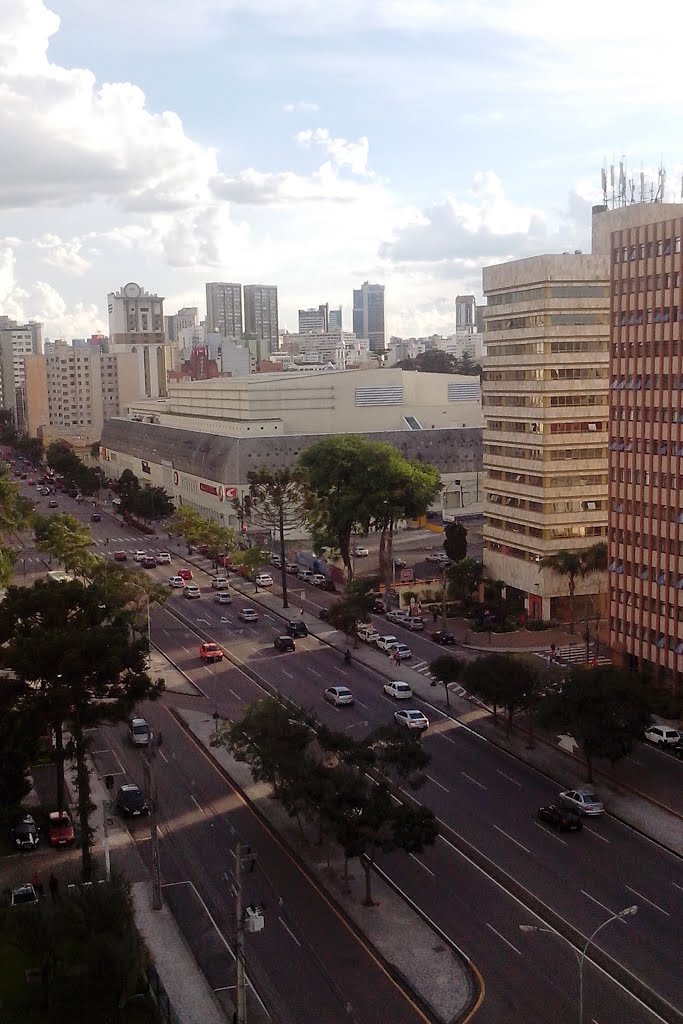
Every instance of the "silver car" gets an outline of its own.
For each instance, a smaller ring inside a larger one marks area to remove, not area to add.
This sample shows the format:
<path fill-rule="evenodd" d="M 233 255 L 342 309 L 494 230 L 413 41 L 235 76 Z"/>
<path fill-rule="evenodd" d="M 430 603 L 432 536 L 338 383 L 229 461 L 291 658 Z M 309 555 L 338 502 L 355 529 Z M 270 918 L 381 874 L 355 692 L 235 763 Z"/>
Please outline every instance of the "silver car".
<path fill-rule="evenodd" d="M 597 816 L 603 814 L 605 810 L 603 802 L 600 800 L 592 789 L 584 788 L 561 792 L 559 795 L 559 802 L 563 805 L 570 808 L 580 814 L 591 816 Z"/>
<path fill-rule="evenodd" d="M 323 693 L 324 699 L 336 706 L 354 704 L 354 698 L 352 693 L 346 686 L 333 686 L 326 689 Z"/>

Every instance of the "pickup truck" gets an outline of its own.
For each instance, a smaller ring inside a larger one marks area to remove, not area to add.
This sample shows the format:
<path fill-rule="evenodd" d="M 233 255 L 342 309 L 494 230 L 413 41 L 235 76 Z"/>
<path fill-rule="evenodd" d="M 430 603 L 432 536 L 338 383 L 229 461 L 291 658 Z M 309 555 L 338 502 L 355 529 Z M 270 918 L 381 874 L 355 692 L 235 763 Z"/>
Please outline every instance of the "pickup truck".
<path fill-rule="evenodd" d="M 200 645 L 199 652 L 200 658 L 205 662 L 211 662 L 222 661 L 224 657 L 224 653 L 220 646 L 215 643 L 209 642 L 205 642 Z"/>

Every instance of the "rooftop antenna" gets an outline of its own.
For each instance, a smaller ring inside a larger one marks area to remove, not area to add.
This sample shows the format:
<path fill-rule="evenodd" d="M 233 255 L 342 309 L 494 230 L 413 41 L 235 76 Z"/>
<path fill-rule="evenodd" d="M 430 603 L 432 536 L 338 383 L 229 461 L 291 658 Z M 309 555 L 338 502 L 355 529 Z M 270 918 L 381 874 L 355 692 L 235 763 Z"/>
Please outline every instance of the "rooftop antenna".
<path fill-rule="evenodd" d="M 640 202 L 645 202 L 646 195 L 645 176 L 644 171 L 641 170 L 640 175 Z"/>
<path fill-rule="evenodd" d="M 601 170 L 601 178 L 603 198 L 603 203 L 606 207 L 607 203 L 607 180 L 606 169 L 603 167 Z M 682 195 L 683 193 L 683 176 L 682 178 Z"/>

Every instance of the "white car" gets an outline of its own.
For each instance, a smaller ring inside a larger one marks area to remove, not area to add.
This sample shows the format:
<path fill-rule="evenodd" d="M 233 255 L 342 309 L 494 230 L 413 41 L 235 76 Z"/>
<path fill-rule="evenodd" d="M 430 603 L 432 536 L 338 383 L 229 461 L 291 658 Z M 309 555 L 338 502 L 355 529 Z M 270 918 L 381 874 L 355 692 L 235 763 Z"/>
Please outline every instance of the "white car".
<path fill-rule="evenodd" d="M 357 546 L 352 549 L 351 553 L 355 558 L 368 557 L 369 555 L 369 549 L 365 547 L 361 546 Z"/>
<path fill-rule="evenodd" d="M 378 648 L 388 653 L 399 643 L 398 638 L 393 635 L 382 635 L 377 638 L 375 642 Z"/>
<path fill-rule="evenodd" d="M 280 554 L 273 553 L 270 559 L 272 566 L 273 564 L 276 568 L 280 568 L 282 564 L 282 560 Z"/>
<path fill-rule="evenodd" d="M 413 694 L 412 690 L 409 684 L 404 681 L 391 681 L 383 684 L 383 689 L 386 694 L 395 698 L 396 699 L 408 699 L 412 698 Z"/>
<path fill-rule="evenodd" d="M 297 570 L 297 578 L 304 582 L 312 583 L 315 574 L 312 570 L 302 567 Z"/>
<path fill-rule="evenodd" d="M 365 625 L 358 629 L 357 634 L 358 638 L 369 644 L 376 643 L 380 636 L 379 632 L 374 627 Z"/>
<path fill-rule="evenodd" d="M 147 557 L 147 553 L 142 550 L 137 550 L 134 555 L 134 561 L 140 562 Z"/>
<path fill-rule="evenodd" d="M 424 620 L 419 616 L 409 616 L 405 623 L 406 628 L 412 631 L 420 631 L 424 630 L 425 626 Z"/>
<path fill-rule="evenodd" d="M 229 592 L 224 590 L 225 591 L 219 591 L 214 597 L 214 602 L 224 605 L 232 605 L 232 598 Z"/>
<path fill-rule="evenodd" d="M 324 698 L 335 706 L 344 705 L 349 705 L 354 703 L 354 698 L 352 693 L 346 686 L 333 686 L 326 689 L 323 694 Z"/>
<path fill-rule="evenodd" d="M 242 608 L 238 613 L 238 618 L 242 621 L 247 623 L 256 622 L 258 621 L 258 614 L 256 610 L 252 608 Z"/>
<path fill-rule="evenodd" d="M 410 613 L 408 611 L 399 609 L 388 610 L 386 614 L 387 621 L 391 622 L 392 624 L 403 625 L 407 622 L 410 617 Z"/>
<path fill-rule="evenodd" d="M 402 710 L 394 712 L 394 718 L 397 724 L 407 727 L 410 730 L 417 730 L 422 731 L 428 728 L 430 723 L 426 716 L 420 710 Z"/>
<path fill-rule="evenodd" d="M 183 596 L 187 599 L 196 599 L 201 597 L 201 592 L 199 586 L 195 584 L 191 583 L 189 584 L 185 584 L 184 588 L 184 592 Z"/>
<path fill-rule="evenodd" d="M 224 577 L 217 577 L 212 579 L 211 584 L 212 588 L 218 590 L 226 590 L 229 586 L 229 580 Z"/>
<path fill-rule="evenodd" d="M 271 575 L 266 573 L 258 573 L 255 578 L 255 585 L 263 587 L 268 587 L 273 586 L 273 579 Z"/>
<path fill-rule="evenodd" d="M 310 581 L 313 585 L 318 586 L 322 586 L 327 582 L 327 578 L 324 574 L 320 573 L 314 573 L 312 578 Z"/>
<path fill-rule="evenodd" d="M 171 556 L 169 552 L 160 552 L 156 557 L 158 565 L 167 564 L 171 565 Z"/>
<path fill-rule="evenodd" d="M 176 588 L 181 588 L 181 589 L 185 587 L 185 581 L 182 577 L 178 576 L 172 576 L 168 582 L 171 587 Z"/>
<path fill-rule="evenodd" d="M 681 739 L 681 733 L 675 728 L 659 725 L 653 725 L 645 730 L 645 739 L 660 747 L 674 747 Z"/>
<path fill-rule="evenodd" d="M 400 661 L 412 659 L 412 652 L 406 644 L 401 643 L 397 643 L 387 652 L 390 656 L 397 657 Z"/>
<path fill-rule="evenodd" d="M 604 804 L 591 789 L 576 789 L 578 790 L 565 791 L 559 794 L 559 801 L 563 806 L 568 807 L 580 814 L 584 814 L 588 816 L 596 816 L 604 813 Z"/>
<path fill-rule="evenodd" d="M 450 561 L 448 557 L 445 552 L 441 551 L 442 552 L 434 552 L 427 554 L 425 561 L 432 563 L 447 563 Z"/>

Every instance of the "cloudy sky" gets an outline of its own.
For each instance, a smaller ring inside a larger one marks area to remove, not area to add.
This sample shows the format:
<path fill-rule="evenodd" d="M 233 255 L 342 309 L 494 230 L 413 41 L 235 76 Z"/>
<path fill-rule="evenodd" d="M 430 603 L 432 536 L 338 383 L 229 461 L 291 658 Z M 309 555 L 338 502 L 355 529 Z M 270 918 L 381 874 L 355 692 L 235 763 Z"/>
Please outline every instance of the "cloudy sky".
<path fill-rule="evenodd" d="M 43 320 L 47 337 L 70 337 L 106 330 L 106 293 L 132 279 L 166 297 L 166 313 L 193 304 L 204 314 L 204 284 L 208 279 L 278 284 L 282 325 L 295 331 L 298 306 L 342 304 L 349 329 L 352 287 L 367 279 L 386 284 L 389 333 L 452 332 L 454 295 L 480 291 L 481 266 L 530 253 L 588 247 L 589 206 L 600 199 L 600 168 L 625 154 L 631 174 L 665 161 L 673 198 L 681 167 L 679 56 L 683 13 L 677 0 L 661 0 L 653 14 L 630 0 L 558 4 L 540 0 L 133 0 L 0 0 L 0 314 Z"/>

